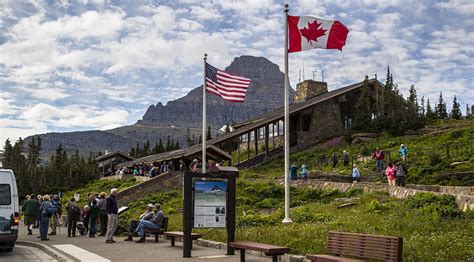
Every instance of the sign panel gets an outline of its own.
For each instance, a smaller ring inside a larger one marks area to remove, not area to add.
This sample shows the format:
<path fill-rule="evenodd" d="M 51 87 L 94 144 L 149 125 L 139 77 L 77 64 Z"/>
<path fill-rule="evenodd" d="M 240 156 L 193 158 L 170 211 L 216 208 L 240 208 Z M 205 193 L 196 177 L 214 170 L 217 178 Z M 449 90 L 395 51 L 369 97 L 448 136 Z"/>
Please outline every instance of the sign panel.
<path fill-rule="evenodd" d="M 226 228 L 227 203 L 227 181 L 194 180 L 194 228 Z"/>

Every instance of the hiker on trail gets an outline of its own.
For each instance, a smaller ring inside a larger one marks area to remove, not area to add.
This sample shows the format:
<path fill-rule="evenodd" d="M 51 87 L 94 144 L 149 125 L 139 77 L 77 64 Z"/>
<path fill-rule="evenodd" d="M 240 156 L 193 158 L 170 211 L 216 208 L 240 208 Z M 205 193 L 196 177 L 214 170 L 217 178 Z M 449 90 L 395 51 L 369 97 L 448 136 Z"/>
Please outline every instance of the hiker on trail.
<path fill-rule="evenodd" d="M 349 164 L 349 153 L 345 150 L 343 150 L 343 164 L 344 166 L 348 166 Z"/>
<path fill-rule="evenodd" d="M 75 200 L 75 198 L 71 198 L 71 200 L 67 203 L 66 207 L 68 223 L 68 237 L 75 237 L 76 235 L 76 229 L 78 218 L 79 218 L 80 210 Z"/>
<path fill-rule="evenodd" d="M 137 243 L 144 243 L 145 241 L 145 230 L 146 228 L 151 229 L 158 229 L 162 227 L 163 226 L 163 222 L 165 217 L 163 212 L 161 209 L 160 204 L 156 203 L 154 207 L 155 207 L 155 212 L 153 217 L 150 221 L 144 220 L 142 219 L 137 227 L 136 232 L 137 230 L 139 237 L 140 235 L 140 239 L 135 242 Z"/>
<path fill-rule="evenodd" d="M 97 201 L 94 199 L 91 204 L 90 206 L 89 223 L 89 237 L 95 237 L 96 233 L 97 233 L 96 229 L 97 225 L 97 221 L 100 209 L 99 208 L 97 204 Z"/>
<path fill-rule="evenodd" d="M 354 182 L 358 182 L 360 177 L 360 172 L 358 168 L 357 164 L 355 164 L 353 165 L 352 176 L 352 180 L 353 184 Z"/>
<path fill-rule="evenodd" d="M 194 172 L 196 172 L 199 166 L 199 163 L 197 159 L 194 159 L 190 166 L 190 170 Z"/>
<path fill-rule="evenodd" d="M 307 167 L 304 161 L 303 162 L 301 168 L 301 176 L 303 180 L 307 180 L 308 178 Z"/>
<path fill-rule="evenodd" d="M 376 161 L 376 164 L 377 172 L 383 171 L 384 167 L 384 152 L 377 147 L 373 154 L 372 159 L 373 157 Z"/>
<path fill-rule="evenodd" d="M 395 172 L 395 166 L 390 162 L 389 161 L 386 169 L 385 172 L 386 177 L 390 186 L 395 186 L 396 180 L 395 182 L 396 177 Z"/>
<path fill-rule="evenodd" d="M 48 195 L 44 195 L 43 200 L 40 207 L 41 216 L 40 225 L 40 237 L 41 241 L 45 241 L 49 240 L 47 237 L 50 217 L 53 215 L 50 209 L 51 209 L 52 205 L 51 207 L 50 196 Z"/>
<path fill-rule="evenodd" d="M 106 204 L 106 208 L 108 215 L 108 219 L 107 236 L 106 243 L 116 243 L 113 239 L 113 234 L 114 236 L 117 227 L 118 219 L 118 208 L 116 200 L 116 197 L 118 193 L 118 189 L 117 188 L 113 188 L 109 197 L 107 197 Z"/>
<path fill-rule="evenodd" d="M 407 159 L 408 152 L 408 148 L 403 144 L 401 144 L 399 151 L 400 156 L 403 161 L 406 161 Z"/>
<path fill-rule="evenodd" d="M 52 217 L 51 218 L 50 224 L 51 228 L 51 233 L 48 235 L 56 235 L 56 230 L 58 226 L 59 225 L 60 225 L 59 219 L 62 213 L 62 208 L 60 200 L 58 195 L 54 195 L 51 201 L 51 204 L 55 210 Z"/>
<path fill-rule="evenodd" d="M 153 204 L 149 203 L 145 212 L 141 215 L 139 220 L 132 220 L 130 223 L 128 230 L 128 235 L 126 239 L 123 241 L 133 241 L 133 234 L 136 230 L 141 220 L 144 220 L 149 221 L 153 218 L 154 214 L 153 210 L 154 206 Z"/>
<path fill-rule="evenodd" d="M 337 164 L 338 160 L 337 154 L 335 153 L 333 153 L 332 156 L 331 161 L 332 159 L 332 167 L 335 168 Z"/>
<path fill-rule="evenodd" d="M 32 196 L 27 199 L 23 204 L 23 207 L 22 207 L 25 218 L 25 224 L 27 228 L 28 234 L 28 235 L 32 235 L 32 230 L 35 223 L 38 217 L 38 211 L 40 207 L 40 203 L 39 202 L 35 197 L 33 194 Z"/>
<path fill-rule="evenodd" d="M 397 186 L 404 187 L 406 183 L 405 182 L 405 178 L 408 173 L 408 171 L 406 167 L 402 162 L 403 161 L 398 160 L 396 163 L 396 169 L 395 167 L 396 173 L 396 182 Z"/>
<path fill-rule="evenodd" d="M 186 165 L 184 161 L 182 160 L 184 159 L 180 159 L 179 162 L 179 170 L 182 172 L 184 172 L 186 168 Z"/>
<path fill-rule="evenodd" d="M 84 227 L 87 233 L 89 230 L 89 219 L 90 209 L 89 205 L 87 205 L 83 207 L 83 211 L 81 216 Z"/>
<path fill-rule="evenodd" d="M 41 211 L 39 207 L 38 209 L 37 218 L 36 227 L 39 228 L 41 223 Z M 37 198 L 39 205 L 40 207 L 41 205 L 43 200 L 43 196 L 39 195 L 38 194 Z"/>
<path fill-rule="evenodd" d="M 293 180 L 297 180 L 298 166 L 297 167 L 296 163 L 293 163 L 290 167 L 290 179 Z"/>
<path fill-rule="evenodd" d="M 100 228 L 100 236 L 105 236 L 107 228 L 107 223 L 108 217 L 106 207 L 106 194 L 105 192 L 101 192 L 99 196 L 99 200 L 97 204 L 99 208 L 99 212 Z"/>

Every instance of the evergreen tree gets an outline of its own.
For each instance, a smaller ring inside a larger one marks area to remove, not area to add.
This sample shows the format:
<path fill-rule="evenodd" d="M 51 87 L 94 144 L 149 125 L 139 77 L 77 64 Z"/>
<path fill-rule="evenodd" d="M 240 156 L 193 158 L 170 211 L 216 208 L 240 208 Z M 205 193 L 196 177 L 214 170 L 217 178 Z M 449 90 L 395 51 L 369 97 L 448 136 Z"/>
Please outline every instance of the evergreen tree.
<path fill-rule="evenodd" d="M 454 119 L 460 120 L 462 117 L 462 115 L 460 105 L 458 101 L 457 103 L 457 99 L 454 95 L 453 102 L 451 113 L 451 118 Z"/>
<path fill-rule="evenodd" d="M 206 140 L 211 140 L 212 139 L 211 132 L 211 128 L 212 127 L 208 126 L 206 138 Z"/>
<path fill-rule="evenodd" d="M 166 146 L 165 149 L 165 151 L 170 151 L 172 150 L 171 143 L 171 139 L 169 135 L 168 134 Z"/>
<path fill-rule="evenodd" d="M 424 95 L 421 99 L 420 112 L 421 116 L 424 117 L 425 117 L 426 113 L 425 108 L 425 104 Z"/>
<path fill-rule="evenodd" d="M 147 140 L 145 144 L 144 145 L 143 149 L 142 156 L 146 156 L 150 154 L 150 141 Z"/>
<path fill-rule="evenodd" d="M 428 99 L 427 98 L 426 113 L 426 117 L 428 120 L 432 120 L 436 118 L 436 115 L 434 111 L 433 113 L 433 111 L 430 104 L 430 100 Z"/>
<path fill-rule="evenodd" d="M 198 139 L 198 144 L 202 144 L 202 136 L 200 135 Z"/>
<path fill-rule="evenodd" d="M 180 149 L 180 145 L 178 140 L 175 144 L 174 148 L 176 149 L 174 150 Z"/>
<path fill-rule="evenodd" d="M 158 152 L 156 153 L 161 153 L 165 151 L 165 149 L 163 145 L 162 139 L 160 137 L 158 145 Z"/>
<path fill-rule="evenodd" d="M 135 157 L 136 157 L 136 152 L 134 147 L 132 147 L 129 153 L 130 156 Z"/>
<path fill-rule="evenodd" d="M 471 116 L 472 112 L 471 113 L 470 108 L 468 104 L 466 104 L 466 118 L 469 118 Z"/>
<path fill-rule="evenodd" d="M 442 94 L 442 92 L 440 92 L 440 95 L 438 101 L 437 110 L 437 114 L 438 118 L 442 119 L 446 119 L 448 118 L 447 107 L 446 109 L 446 104 L 443 99 Z"/>
<path fill-rule="evenodd" d="M 368 76 L 366 77 L 361 88 L 361 92 L 359 97 L 355 106 L 355 111 L 354 120 L 353 124 L 351 128 L 356 131 L 369 131 L 372 125 L 371 120 L 371 107 L 370 94 Z"/>
<path fill-rule="evenodd" d="M 419 112 L 419 108 L 416 91 L 416 90 L 413 84 L 410 88 L 409 90 L 408 105 L 411 114 L 412 114 L 416 116 Z"/>
<path fill-rule="evenodd" d="M 194 142 L 193 136 L 195 136 L 191 134 L 190 129 L 188 126 L 187 131 L 186 138 L 186 142 L 188 146 L 189 147 L 193 146 L 195 141 Z"/>

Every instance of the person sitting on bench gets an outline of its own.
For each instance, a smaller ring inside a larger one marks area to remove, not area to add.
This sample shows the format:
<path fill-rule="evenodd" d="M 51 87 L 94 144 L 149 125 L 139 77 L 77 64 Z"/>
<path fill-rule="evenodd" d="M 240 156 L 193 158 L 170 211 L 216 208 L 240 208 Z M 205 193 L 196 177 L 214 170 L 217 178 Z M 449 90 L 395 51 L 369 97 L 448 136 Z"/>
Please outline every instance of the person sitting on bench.
<path fill-rule="evenodd" d="M 163 211 L 162 211 L 159 203 L 155 204 L 155 212 L 153 217 L 150 221 L 144 220 L 142 219 L 139 224 L 136 230 L 136 231 L 140 237 L 140 239 L 135 243 L 144 243 L 145 241 L 145 229 L 158 229 L 162 227 L 163 225 L 163 221 L 165 217 Z"/>
<path fill-rule="evenodd" d="M 148 221 L 152 219 L 154 215 L 154 214 L 153 210 L 154 206 L 153 204 L 149 203 L 145 212 L 140 216 L 140 220 L 132 220 L 130 223 L 128 230 L 128 237 L 123 241 L 133 241 L 133 234 L 138 226 L 141 220 L 145 220 Z"/>

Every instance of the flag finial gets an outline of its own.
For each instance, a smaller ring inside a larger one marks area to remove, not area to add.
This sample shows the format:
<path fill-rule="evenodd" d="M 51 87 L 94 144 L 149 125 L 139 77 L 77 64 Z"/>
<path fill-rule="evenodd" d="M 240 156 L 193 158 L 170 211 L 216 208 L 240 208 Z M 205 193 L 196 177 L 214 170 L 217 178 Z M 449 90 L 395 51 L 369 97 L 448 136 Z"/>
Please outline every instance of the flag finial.
<path fill-rule="evenodd" d="M 285 6 L 285 12 L 288 12 L 289 5 L 288 2 L 285 2 L 284 8 Z"/>
<path fill-rule="evenodd" d="M 204 59 L 207 59 L 207 53 L 204 53 Z"/>

